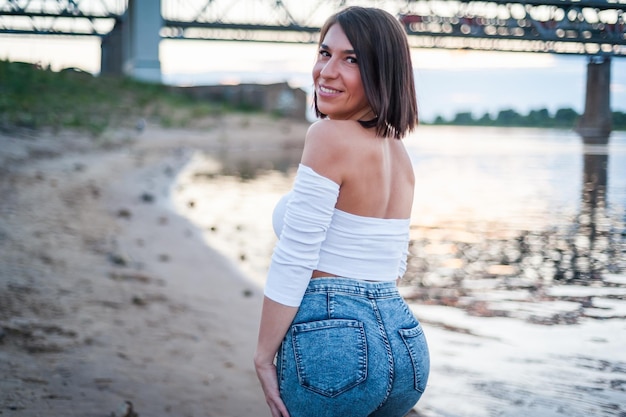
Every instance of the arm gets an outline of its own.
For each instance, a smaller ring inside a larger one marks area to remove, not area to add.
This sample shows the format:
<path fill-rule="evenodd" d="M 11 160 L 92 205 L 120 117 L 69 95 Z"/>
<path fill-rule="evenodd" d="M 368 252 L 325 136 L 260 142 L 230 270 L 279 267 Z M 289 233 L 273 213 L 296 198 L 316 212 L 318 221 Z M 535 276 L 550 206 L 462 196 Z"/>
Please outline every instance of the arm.
<path fill-rule="evenodd" d="M 331 221 L 340 186 L 330 178 L 318 174 L 312 168 L 300 164 L 293 188 L 284 216 L 284 223 L 279 239 L 273 253 L 265 288 L 265 294 L 259 331 L 257 348 L 254 358 L 255 368 L 273 417 L 289 417 L 288 412 L 284 403 L 280 397 L 276 368 L 274 360 L 277 351 L 295 317 L 309 281 L 319 258 L 319 250 Z M 305 144 L 303 163 L 307 161 L 306 154 L 310 154 L 311 143 L 309 130 Z M 318 158 L 317 162 L 316 167 L 321 165 Z"/>
<path fill-rule="evenodd" d="M 319 258 L 319 251 L 331 221 L 339 189 L 339 185 L 315 173 L 309 168 L 300 166 L 291 197 L 287 205 L 282 232 L 274 250 L 265 287 L 265 295 L 261 317 L 257 348 L 254 359 L 255 367 L 273 417 L 288 417 L 287 410 L 280 396 L 274 358 L 279 347 L 296 315 L 314 269 L 317 265 Z"/>
<path fill-rule="evenodd" d="M 290 307 L 276 302 L 265 296 L 263 304 L 257 347 L 254 357 L 254 362 L 257 374 L 262 386 L 268 404 L 273 417 L 288 417 L 289 415 L 279 393 L 276 369 L 274 362 L 275 355 L 287 331 L 297 312 L 298 307 Z"/>

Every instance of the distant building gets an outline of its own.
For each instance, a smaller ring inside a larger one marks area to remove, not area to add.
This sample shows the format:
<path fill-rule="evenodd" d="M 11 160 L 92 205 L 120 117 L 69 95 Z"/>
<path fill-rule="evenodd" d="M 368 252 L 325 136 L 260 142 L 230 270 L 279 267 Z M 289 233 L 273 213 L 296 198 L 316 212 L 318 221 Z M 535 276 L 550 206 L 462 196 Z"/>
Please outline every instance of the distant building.
<path fill-rule="evenodd" d="M 307 93 L 301 89 L 290 87 L 287 82 L 282 83 L 268 84 L 213 85 L 209 86 L 175 87 L 173 88 L 197 98 L 214 101 L 225 102 L 237 108 L 248 108 L 252 110 L 258 110 L 290 118 L 302 120 L 306 120 Z"/>

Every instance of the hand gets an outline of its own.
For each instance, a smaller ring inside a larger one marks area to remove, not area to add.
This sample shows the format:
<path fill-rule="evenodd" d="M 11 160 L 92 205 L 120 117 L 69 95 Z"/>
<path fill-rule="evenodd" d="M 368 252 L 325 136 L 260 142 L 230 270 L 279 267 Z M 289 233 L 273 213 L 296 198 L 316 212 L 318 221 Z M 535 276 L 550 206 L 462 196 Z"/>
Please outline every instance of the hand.
<path fill-rule="evenodd" d="M 278 382 L 276 367 L 273 363 L 269 362 L 259 363 L 254 362 L 258 378 L 260 382 L 265 395 L 266 401 L 271 411 L 272 417 L 289 417 L 289 414 L 285 405 L 280 396 Z"/>
<path fill-rule="evenodd" d="M 276 366 L 274 364 L 274 359 L 284 337 L 298 310 L 298 307 L 287 306 L 274 301 L 265 296 L 262 311 L 257 348 L 254 355 L 254 363 L 258 378 L 260 382 L 265 395 L 266 401 L 269 407 L 273 417 L 290 417 L 285 405 L 280 396 Z"/>

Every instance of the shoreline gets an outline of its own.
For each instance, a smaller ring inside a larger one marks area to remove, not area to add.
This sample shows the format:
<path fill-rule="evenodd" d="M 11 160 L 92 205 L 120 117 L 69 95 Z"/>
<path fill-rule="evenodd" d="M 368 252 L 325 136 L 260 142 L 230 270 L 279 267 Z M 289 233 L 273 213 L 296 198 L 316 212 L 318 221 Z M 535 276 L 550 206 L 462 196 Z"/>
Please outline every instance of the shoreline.
<path fill-rule="evenodd" d="M 174 180 L 193 149 L 277 146 L 287 139 L 296 141 L 308 126 L 288 121 L 274 121 L 262 116 L 235 116 L 219 120 L 220 128 L 201 132 L 149 128 L 138 136 L 128 132 L 103 140 L 93 140 L 78 134 L 45 135 L 30 139 L 2 137 L 0 189 L 4 197 L 0 205 L 0 372 L 4 377 L 0 384 L 0 411 L 25 417 L 42 415 L 111 416 L 214 416 L 250 417 L 270 415 L 251 363 L 263 293 L 230 261 L 206 244 L 196 226 L 177 212 L 168 197 Z"/>

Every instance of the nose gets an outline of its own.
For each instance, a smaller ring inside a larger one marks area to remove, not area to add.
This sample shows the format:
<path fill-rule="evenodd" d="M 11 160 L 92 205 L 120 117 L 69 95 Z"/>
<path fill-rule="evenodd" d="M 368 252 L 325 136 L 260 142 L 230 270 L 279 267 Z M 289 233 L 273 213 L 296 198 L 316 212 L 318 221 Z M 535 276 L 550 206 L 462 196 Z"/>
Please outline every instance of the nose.
<path fill-rule="evenodd" d="M 336 77 L 337 73 L 337 64 L 334 58 L 330 58 L 323 66 L 319 74 L 325 78 L 332 78 Z"/>

